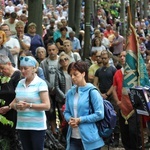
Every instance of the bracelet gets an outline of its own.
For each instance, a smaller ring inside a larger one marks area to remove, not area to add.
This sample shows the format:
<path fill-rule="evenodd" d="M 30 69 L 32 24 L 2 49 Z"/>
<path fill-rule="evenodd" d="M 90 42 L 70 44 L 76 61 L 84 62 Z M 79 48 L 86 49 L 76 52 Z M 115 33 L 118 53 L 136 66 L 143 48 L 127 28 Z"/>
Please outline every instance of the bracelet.
<path fill-rule="evenodd" d="M 31 102 L 29 108 L 32 108 L 32 104 Z"/>
<path fill-rule="evenodd" d="M 9 110 L 11 110 L 12 109 L 10 105 L 8 105 Z"/>

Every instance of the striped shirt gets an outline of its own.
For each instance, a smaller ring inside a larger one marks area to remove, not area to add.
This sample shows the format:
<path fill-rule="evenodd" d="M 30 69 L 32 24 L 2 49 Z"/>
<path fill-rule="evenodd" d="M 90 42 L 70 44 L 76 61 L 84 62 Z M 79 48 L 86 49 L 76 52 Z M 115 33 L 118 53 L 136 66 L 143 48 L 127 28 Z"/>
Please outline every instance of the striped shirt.
<path fill-rule="evenodd" d="M 20 80 L 17 86 L 15 92 L 16 90 L 16 100 L 17 102 L 21 101 L 25 101 L 29 103 L 38 104 L 42 103 L 41 99 L 40 98 L 40 92 L 44 91 L 48 91 L 48 88 L 46 82 L 40 78 L 36 75 L 32 82 L 27 86 L 26 87 L 25 80 L 25 79 Z M 23 110 L 17 110 L 17 122 L 16 129 L 29 130 L 43 130 L 47 129 L 46 122 L 46 118 L 45 111 L 38 111 L 31 108 L 29 109 L 30 108 Z"/>

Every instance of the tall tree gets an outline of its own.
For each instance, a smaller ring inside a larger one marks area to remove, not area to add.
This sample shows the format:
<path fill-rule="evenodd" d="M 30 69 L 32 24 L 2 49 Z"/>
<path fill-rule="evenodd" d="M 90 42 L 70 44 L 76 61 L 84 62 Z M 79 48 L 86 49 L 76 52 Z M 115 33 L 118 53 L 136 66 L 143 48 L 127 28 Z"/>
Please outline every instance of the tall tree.
<path fill-rule="evenodd" d="M 125 20 L 124 22 L 125 16 L 125 1 L 123 0 L 121 0 L 121 10 L 120 15 L 121 19 L 120 17 L 121 25 L 121 33 L 124 37 L 125 35 Z"/>
<path fill-rule="evenodd" d="M 29 18 L 28 16 L 28 21 L 29 23 L 34 22 L 37 26 L 37 33 L 40 35 L 42 35 L 42 0 L 29 0 L 28 3 L 28 7 L 29 15 L 28 13 Z M 35 8 L 37 9 L 32 9 Z"/>
<path fill-rule="evenodd" d="M 143 19 L 144 13 L 143 9 L 144 7 L 144 2 L 143 1 L 139 1 L 140 5 L 140 20 Z"/>
<path fill-rule="evenodd" d="M 75 26 L 75 19 L 74 21 L 75 17 L 74 19 L 75 13 L 75 0 L 69 0 L 69 6 L 68 19 L 68 25 L 74 29 L 75 28 L 74 24 Z"/>
<path fill-rule="evenodd" d="M 148 15 L 147 11 L 148 9 L 148 0 L 144 0 L 144 17 L 147 17 Z"/>
<path fill-rule="evenodd" d="M 75 20 L 74 18 L 75 22 L 75 28 L 76 36 L 80 35 L 79 34 L 80 25 L 81 17 L 80 18 L 81 12 L 81 6 L 82 0 L 76 0 L 75 3 Z"/>
<path fill-rule="evenodd" d="M 84 44 L 83 59 L 83 60 L 88 57 L 89 57 L 90 51 L 90 16 L 91 8 L 90 10 L 91 6 L 91 0 L 86 0 L 85 3 L 85 15 L 86 13 L 85 18 L 85 31 Z"/>

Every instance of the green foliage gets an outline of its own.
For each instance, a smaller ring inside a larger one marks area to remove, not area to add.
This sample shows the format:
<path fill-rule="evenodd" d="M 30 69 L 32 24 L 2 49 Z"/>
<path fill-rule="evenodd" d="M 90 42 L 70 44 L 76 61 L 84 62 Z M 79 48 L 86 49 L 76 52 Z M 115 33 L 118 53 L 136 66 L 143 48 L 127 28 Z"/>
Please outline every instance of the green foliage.
<path fill-rule="evenodd" d="M 105 10 L 109 11 L 113 17 L 117 18 L 119 15 L 118 10 L 120 7 L 120 3 L 116 2 L 118 3 L 113 3 L 102 1 L 104 2 L 100 2 L 99 1 L 98 6 L 104 6 L 102 7 L 106 9 Z"/>
<path fill-rule="evenodd" d="M 0 114 L 0 122 L 4 125 L 11 125 L 9 126 L 13 127 L 13 122 L 6 119 L 6 117 L 5 117 Z M 3 106 L 5 103 L 6 102 L 2 99 L 0 99 L 0 104 Z"/>
<path fill-rule="evenodd" d="M 13 122 L 6 119 L 4 116 L 0 115 L 0 122 L 4 125 L 11 125 L 9 126 L 13 127 Z"/>
<path fill-rule="evenodd" d="M 4 76 L 0 76 L 1 83 L 3 84 L 4 83 L 8 83 L 9 82 L 11 78 L 9 77 Z"/>

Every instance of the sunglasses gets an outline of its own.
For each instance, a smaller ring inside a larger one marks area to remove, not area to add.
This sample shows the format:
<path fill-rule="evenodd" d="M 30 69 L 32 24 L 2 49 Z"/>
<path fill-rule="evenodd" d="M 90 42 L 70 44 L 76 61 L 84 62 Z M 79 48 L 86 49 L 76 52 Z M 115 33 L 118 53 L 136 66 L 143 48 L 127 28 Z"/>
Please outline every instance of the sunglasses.
<path fill-rule="evenodd" d="M 19 59 L 20 61 L 24 59 L 26 61 L 28 61 L 30 59 L 26 57 L 22 57 L 22 55 Z"/>
<path fill-rule="evenodd" d="M 68 58 L 63 58 L 65 59 L 60 59 L 60 62 L 63 62 L 69 60 Z"/>

